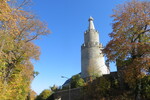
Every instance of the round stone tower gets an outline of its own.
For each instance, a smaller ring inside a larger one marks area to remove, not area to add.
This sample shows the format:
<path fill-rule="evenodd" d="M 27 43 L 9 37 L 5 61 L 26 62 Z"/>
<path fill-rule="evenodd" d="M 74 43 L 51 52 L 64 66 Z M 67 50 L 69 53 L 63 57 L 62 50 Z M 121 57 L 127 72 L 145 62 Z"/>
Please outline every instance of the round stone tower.
<path fill-rule="evenodd" d="M 99 43 L 99 34 L 97 30 L 96 31 L 94 26 L 93 19 L 91 16 L 88 21 L 89 21 L 89 26 L 85 33 L 84 34 L 84 42 L 82 46 L 81 47 L 81 77 L 83 78 L 87 78 L 93 76 L 100 76 L 104 74 L 109 74 L 110 72 L 108 68 L 105 64 L 104 55 L 103 57 L 102 50 L 103 48 L 101 43 Z"/>

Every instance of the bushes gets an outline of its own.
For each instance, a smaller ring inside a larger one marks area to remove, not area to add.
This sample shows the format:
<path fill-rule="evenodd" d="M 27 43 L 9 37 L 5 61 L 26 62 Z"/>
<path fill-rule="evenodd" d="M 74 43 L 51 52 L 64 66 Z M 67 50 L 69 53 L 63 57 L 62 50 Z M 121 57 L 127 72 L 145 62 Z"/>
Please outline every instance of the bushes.
<path fill-rule="evenodd" d="M 134 91 L 135 92 L 133 88 L 129 88 L 129 86 L 125 87 L 122 89 L 120 88 L 119 83 L 117 78 L 113 78 L 111 75 L 108 77 L 100 77 L 96 79 L 92 82 L 87 84 L 84 88 L 83 92 L 85 97 L 86 97 L 86 100 L 136 100 Z M 145 76 L 145 77 L 141 79 L 141 89 L 140 91 L 141 95 L 141 100 L 150 100 L 150 76 Z M 127 83 L 126 85 L 128 85 Z"/>
<path fill-rule="evenodd" d="M 71 81 L 71 88 L 75 88 L 84 86 L 85 84 L 84 80 L 81 78 L 80 74 L 79 74 L 72 76 Z"/>
<path fill-rule="evenodd" d="M 41 94 L 37 96 L 35 100 L 46 100 L 52 93 L 53 92 L 48 89 L 46 89 L 41 92 L 43 93 L 39 93 Z"/>
<path fill-rule="evenodd" d="M 150 99 L 150 76 L 145 76 L 141 81 L 141 93 L 143 97 L 143 98 L 148 99 Z"/>
<path fill-rule="evenodd" d="M 88 98 L 90 99 L 88 100 L 99 100 L 104 97 L 108 96 L 109 94 L 110 87 L 111 85 L 109 80 L 103 77 L 99 77 L 101 78 L 98 78 L 91 83 L 88 83 L 86 87 L 85 85 L 84 91 L 87 97 Z"/>

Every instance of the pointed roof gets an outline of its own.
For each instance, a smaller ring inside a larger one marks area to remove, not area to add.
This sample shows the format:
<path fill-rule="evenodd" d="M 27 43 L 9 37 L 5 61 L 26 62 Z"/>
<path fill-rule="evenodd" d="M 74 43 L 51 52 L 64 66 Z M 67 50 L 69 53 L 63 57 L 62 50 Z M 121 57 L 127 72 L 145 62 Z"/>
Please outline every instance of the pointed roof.
<path fill-rule="evenodd" d="M 90 15 L 89 21 L 88 19 L 89 23 L 89 31 L 91 29 L 95 29 L 93 21 L 94 20 Z"/>

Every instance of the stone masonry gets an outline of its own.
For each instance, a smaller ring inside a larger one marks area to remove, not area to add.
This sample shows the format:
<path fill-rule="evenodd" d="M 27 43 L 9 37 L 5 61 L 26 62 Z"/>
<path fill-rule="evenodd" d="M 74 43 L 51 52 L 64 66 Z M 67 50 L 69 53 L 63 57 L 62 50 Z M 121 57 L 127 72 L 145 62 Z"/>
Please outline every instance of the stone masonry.
<path fill-rule="evenodd" d="M 108 68 L 105 64 L 104 57 L 102 51 L 103 48 L 101 43 L 99 43 L 99 34 L 97 30 L 96 30 L 94 26 L 93 19 L 91 16 L 88 21 L 89 21 L 89 25 L 88 29 L 84 34 L 84 42 L 81 47 L 81 77 L 85 79 L 85 78 L 90 77 L 96 75 L 100 76 L 104 74 L 109 74 L 110 72 Z"/>

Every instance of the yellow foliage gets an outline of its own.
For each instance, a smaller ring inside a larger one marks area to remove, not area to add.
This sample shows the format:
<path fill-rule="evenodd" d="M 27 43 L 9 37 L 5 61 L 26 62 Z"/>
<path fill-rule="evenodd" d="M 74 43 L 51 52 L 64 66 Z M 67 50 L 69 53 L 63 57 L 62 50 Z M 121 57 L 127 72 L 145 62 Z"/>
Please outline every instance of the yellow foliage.
<path fill-rule="evenodd" d="M 22 9 L 11 7 L 9 0 L 0 0 L 0 51 L 0 99 L 5 100 L 24 100 L 28 97 L 27 96 L 30 91 L 30 84 L 33 79 L 33 74 L 34 68 L 30 60 L 31 59 L 33 59 L 38 60 L 40 54 L 39 47 L 32 43 L 32 40 L 39 39 L 37 38 L 41 35 L 45 35 L 49 33 L 49 30 L 45 24 L 39 20 L 34 18 L 34 15 L 31 14 Z"/>

